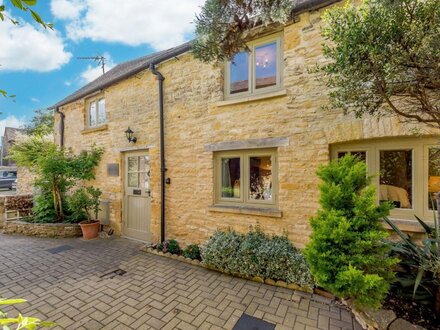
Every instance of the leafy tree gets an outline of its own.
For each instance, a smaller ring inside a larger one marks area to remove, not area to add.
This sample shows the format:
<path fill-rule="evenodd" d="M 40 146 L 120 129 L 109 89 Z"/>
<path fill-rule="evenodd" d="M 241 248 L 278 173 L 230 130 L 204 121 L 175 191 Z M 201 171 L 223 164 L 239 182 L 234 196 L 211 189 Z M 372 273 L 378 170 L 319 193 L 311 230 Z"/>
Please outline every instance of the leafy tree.
<path fill-rule="evenodd" d="M 388 234 L 382 225 L 381 219 L 389 213 L 391 205 L 387 203 L 376 205 L 376 195 L 374 186 L 370 185 L 371 177 L 366 176 L 366 163 L 354 156 L 349 154 L 340 159 L 320 168 L 317 175 L 324 181 L 320 187 L 321 196 L 320 200 L 321 208 L 316 216 L 310 220 L 313 231 L 310 242 L 306 248 L 305 253 L 313 274 L 318 284 L 338 296 L 346 298 L 351 298 L 358 307 L 379 307 L 389 288 L 389 283 L 395 278 L 391 268 L 396 264 L 397 260 L 388 257 L 390 249 L 383 241 Z"/>
<path fill-rule="evenodd" d="M 342 109 L 347 113 L 353 113 L 359 117 L 368 114 L 372 115 L 395 114 L 407 120 L 424 123 L 436 127 L 440 127 L 440 0 L 364 0 L 359 7 L 349 2 L 343 7 L 334 7 L 324 15 L 323 35 L 329 42 L 324 47 L 324 56 L 330 62 L 319 68 L 323 79 L 330 88 L 330 108 Z"/>
<path fill-rule="evenodd" d="M 196 40 L 193 46 L 193 52 L 195 57 L 204 62 L 221 62 L 225 60 L 231 60 L 236 53 L 244 49 L 248 49 L 245 41 L 247 32 L 253 28 L 260 25 L 268 25 L 276 23 L 285 23 L 290 19 L 296 0 L 207 0 L 202 8 L 201 13 L 195 18 L 196 30 Z"/>
<path fill-rule="evenodd" d="M 93 147 L 91 151 L 84 151 L 76 155 L 60 147 L 54 143 L 41 137 L 36 136 L 32 136 L 16 144 L 11 148 L 10 157 L 15 160 L 18 166 L 23 166 L 29 168 L 37 177 L 34 183 L 36 187 L 40 188 L 42 195 L 51 195 L 56 216 L 58 222 L 64 221 L 66 216 L 65 211 L 65 195 L 69 188 L 73 187 L 78 181 L 85 180 L 90 180 L 95 178 L 94 170 L 99 163 L 103 150 L 99 148 Z"/>
<path fill-rule="evenodd" d="M 34 111 L 35 113 L 30 123 L 25 126 L 25 130 L 28 135 L 36 135 L 43 136 L 52 134 L 54 129 L 54 114 L 52 110 L 48 109 L 39 109 Z"/>
<path fill-rule="evenodd" d="M 0 2 L 0 21 L 4 21 L 6 19 L 13 23 L 15 25 L 19 25 L 20 21 L 8 15 L 7 11 L 9 8 L 18 10 L 22 13 L 29 13 L 34 21 L 46 29 L 46 28 L 53 29 L 53 24 L 45 22 L 43 20 L 37 12 L 31 8 L 37 4 L 37 0 L 9 0 L 9 5 Z M 0 96 L 6 97 L 15 98 L 16 95 L 7 94 L 8 92 L 0 88 Z"/>

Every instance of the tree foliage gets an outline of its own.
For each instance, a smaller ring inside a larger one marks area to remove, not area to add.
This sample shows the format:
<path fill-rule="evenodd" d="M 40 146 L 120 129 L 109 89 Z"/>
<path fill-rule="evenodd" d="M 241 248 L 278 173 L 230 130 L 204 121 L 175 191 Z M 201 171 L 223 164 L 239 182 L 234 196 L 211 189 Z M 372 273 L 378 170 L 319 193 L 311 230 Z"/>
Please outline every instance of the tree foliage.
<path fill-rule="evenodd" d="M 53 24 L 42 21 L 44 20 L 40 16 L 36 11 L 31 8 L 37 4 L 37 0 L 9 0 L 9 6 L 4 3 L 0 5 L 0 20 L 3 21 L 7 19 L 15 25 L 19 25 L 21 23 L 14 18 L 9 16 L 7 12 L 9 8 L 18 10 L 22 12 L 30 14 L 31 18 L 40 25 L 45 28 L 53 29 Z"/>
<path fill-rule="evenodd" d="M 0 2 L 0 21 L 8 20 L 15 25 L 19 25 L 20 21 L 15 18 L 10 16 L 8 11 L 11 9 L 14 9 L 22 13 L 28 13 L 35 22 L 46 29 L 53 29 L 53 24 L 45 22 L 41 17 L 36 11 L 31 8 L 37 4 L 37 0 L 8 0 Z M 0 96 L 12 98 L 14 99 L 17 96 L 13 94 L 8 94 L 8 92 L 0 88 Z M 4 3 L 8 1 L 8 5 Z"/>
<path fill-rule="evenodd" d="M 285 23 L 289 20 L 296 1 L 290 0 L 207 0 L 202 8 L 201 13 L 195 18 L 196 30 L 196 40 L 193 46 L 193 52 L 195 57 L 200 60 L 207 63 L 214 62 L 221 62 L 227 60 L 231 60 L 236 53 L 244 49 L 248 49 L 245 41 L 247 32 L 253 28 L 260 25 L 269 25 L 275 23 Z"/>
<path fill-rule="evenodd" d="M 343 7 L 335 7 L 325 13 L 323 35 L 329 42 L 324 47 L 324 54 L 329 63 L 321 67 L 322 76 L 330 89 L 331 108 L 342 109 L 347 113 L 354 113 L 358 118 L 366 114 L 375 115 L 396 114 L 407 120 L 425 123 L 440 128 L 440 0 L 364 0 L 361 5 L 357 6 L 349 2 Z"/>
<path fill-rule="evenodd" d="M 53 110 L 47 109 L 39 109 L 34 111 L 34 115 L 30 122 L 24 127 L 27 135 L 34 135 L 43 136 L 52 134 L 54 129 L 54 114 Z"/>
<path fill-rule="evenodd" d="M 20 314 L 16 317 L 9 317 L 8 314 L 0 310 L 0 326 L 5 330 L 11 329 L 20 330 L 31 330 L 44 327 L 47 328 L 55 326 L 56 324 L 52 322 L 46 321 L 42 321 L 37 318 L 24 316 Z M 21 299 L 8 299 L 0 298 L 0 307 L 4 306 L 20 304 L 28 301 Z"/>
<path fill-rule="evenodd" d="M 316 216 L 310 220 L 313 231 L 310 242 L 305 251 L 313 275 L 318 284 L 338 296 L 345 298 L 351 298 L 358 307 L 379 307 L 389 288 L 389 283 L 394 277 L 392 270 L 397 261 L 388 257 L 390 249 L 383 241 L 387 234 L 382 225 L 381 219 L 388 214 L 391 207 L 387 202 L 377 206 L 375 188 L 370 184 L 371 178 L 366 176 L 366 164 L 354 156 L 348 154 L 341 159 L 319 169 L 318 175 L 323 181 L 320 187 L 321 196 L 320 200 L 321 208 Z"/>
<path fill-rule="evenodd" d="M 56 216 L 56 220 L 60 222 L 64 221 L 66 217 L 65 210 L 65 193 L 79 181 L 95 179 L 95 175 L 94 170 L 99 163 L 103 152 L 102 149 L 94 147 L 89 151 L 83 151 L 78 156 L 60 147 L 54 143 L 41 137 L 35 136 L 31 136 L 12 146 L 9 157 L 16 161 L 17 165 L 27 167 L 36 175 L 35 186 L 41 189 L 41 196 L 51 195 Z"/>

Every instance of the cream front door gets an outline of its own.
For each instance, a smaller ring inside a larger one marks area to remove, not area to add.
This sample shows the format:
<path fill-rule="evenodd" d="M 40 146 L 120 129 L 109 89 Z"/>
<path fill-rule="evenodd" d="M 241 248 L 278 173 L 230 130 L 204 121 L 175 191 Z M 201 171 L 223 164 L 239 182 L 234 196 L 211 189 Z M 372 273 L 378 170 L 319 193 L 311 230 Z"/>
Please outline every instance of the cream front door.
<path fill-rule="evenodd" d="M 147 242 L 151 241 L 150 222 L 150 208 L 151 204 L 150 191 L 150 162 L 147 152 L 141 153 L 129 153 L 125 155 L 125 198 L 123 234 L 127 237 Z"/>

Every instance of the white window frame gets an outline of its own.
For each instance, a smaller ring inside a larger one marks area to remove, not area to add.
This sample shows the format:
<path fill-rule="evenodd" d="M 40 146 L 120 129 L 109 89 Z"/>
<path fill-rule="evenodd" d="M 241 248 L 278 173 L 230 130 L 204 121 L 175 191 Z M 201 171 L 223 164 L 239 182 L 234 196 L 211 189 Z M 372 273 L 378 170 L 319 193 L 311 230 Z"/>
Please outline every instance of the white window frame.
<path fill-rule="evenodd" d="M 105 105 L 105 117 L 104 122 L 100 123 L 99 122 L 99 102 L 103 100 L 104 100 L 105 103 L 105 99 L 104 95 L 100 94 L 92 98 L 87 99 L 86 104 L 86 119 L 85 117 L 86 123 L 86 127 L 89 128 L 94 128 L 102 126 L 106 124 L 107 120 L 107 108 Z M 90 117 L 91 119 L 90 114 L 91 108 L 90 110 L 91 105 L 94 101 L 96 105 L 95 111 L 96 117 L 96 124 L 91 126 Z"/>
<path fill-rule="evenodd" d="M 231 63 L 229 60 L 225 65 L 225 78 L 224 83 L 225 99 L 230 99 L 246 97 L 253 95 L 258 95 L 273 92 L 282 89 L 283 61 L 283 33 L 277 33 L 277 34 L 266 37 L 247 43 L 248 48 L 250 49 L 248 65 L 248 91 L 231 94 L 230 89 L 230 69 Z M 272 43 L 276 42 L 277 52 L 276 83 L 277 85 L 256 89 L 256 48 L 263 45 Z"/>
<path fill-rule="evenodd" d="M 278 170 L 277 149 L 256 149 L 254 150 L 247 150 L 225 151 L 215 152 L 214 157 L 214 205 L 223 205 L 247 207 L 262 208 L 276 208 L 278 204 Z M 263 156 L 271 156 L 272 186 L 272 200 L 255 200 L 250 198 L 250 157 Z M 222 174 L 222 169 L 221 162 L 222 158 L 240 158 L 240 198 L 226 198 L 221 196 L 221 192 L 222 186 L 221 182 Z"/>
<path fill-rule="evenodd" d="M 390 138 L 377 140 L 353 142 L 354 143 L 342 143 L 331 146 L 331 159 L 337 159 L 340 152 L 345 152 L 366 151 L 367 155 L 367 168 L 368 174 L 373 176 L 372 182 L 377 188 L 377 203 L 379 203 L 379 185 L 380 179 L 379 175 L 380 169 L 380 151 L 391 150 L 412 150 L 412 196 L 411 209 L 406 209 L 396 208 L 391 211 L 390 218 L 401 219 L 415 220 L 414 214 L 425 220 L 433 222 L 433 211 L 429 209 L 428 204 L 429 197 L 428 196 L 428 160 L 430 148 L 440 148 L 439 142 L 438 138 L 404 138 Z"/>

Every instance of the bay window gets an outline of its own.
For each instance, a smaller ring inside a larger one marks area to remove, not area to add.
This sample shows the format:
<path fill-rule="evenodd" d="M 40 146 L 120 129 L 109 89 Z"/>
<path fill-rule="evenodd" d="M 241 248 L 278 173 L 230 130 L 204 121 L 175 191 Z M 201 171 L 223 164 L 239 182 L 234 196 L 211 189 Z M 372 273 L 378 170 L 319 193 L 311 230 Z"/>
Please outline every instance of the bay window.
<path fill-rule="evenodd" d="M 377 188 L 377 202 L 391 202 L 394 206 L 390 217 L 404 219 L 414 219 L 415 215 L 432 222 L 432 207 L 436 208 L 435 194 L 440 191 L 440 140 L 433 138 L 406 138 L 394 139 L 393 138 L 375 141 L 363 141 L 352 143 L 334 145 L 331 149 L 333 159 L 337 159 L 348 153 L 356 155 L 366 162 L 369 175 L 373 175 L 373 182 Z"/>

